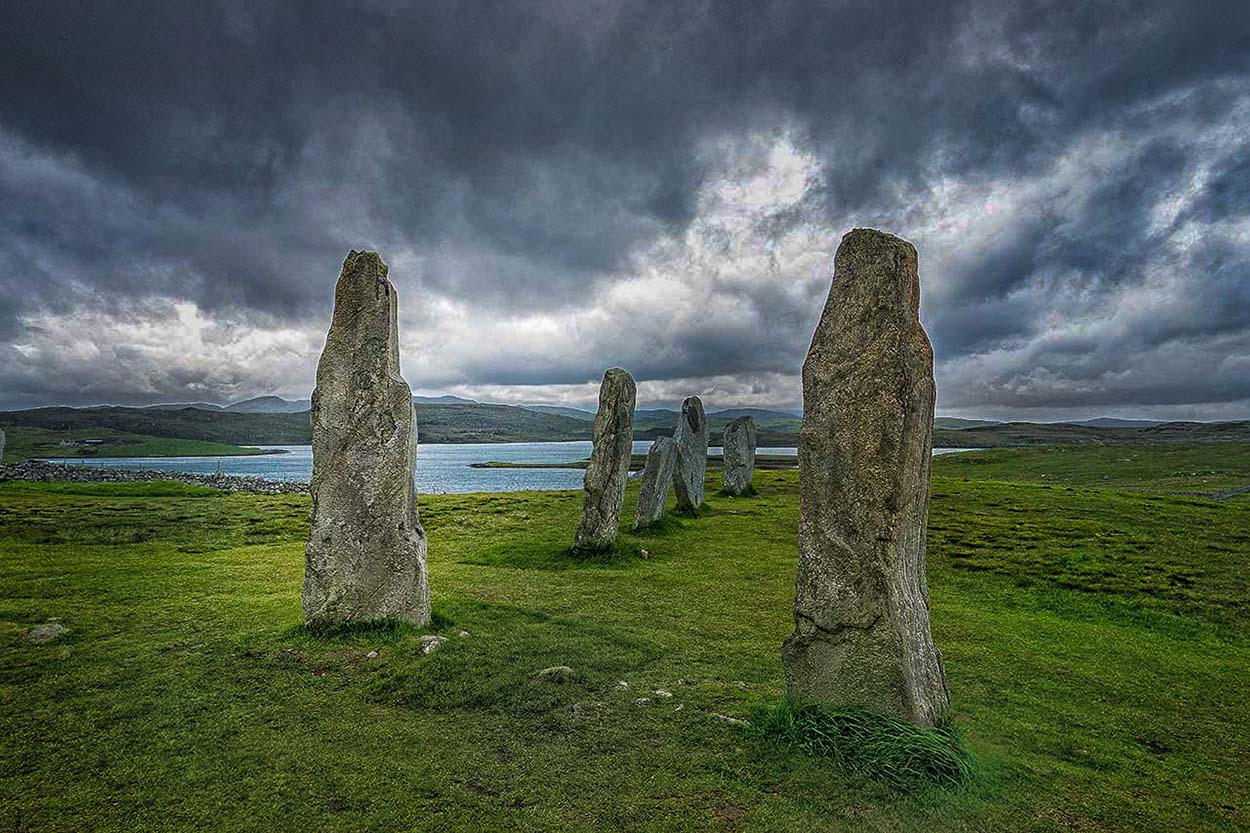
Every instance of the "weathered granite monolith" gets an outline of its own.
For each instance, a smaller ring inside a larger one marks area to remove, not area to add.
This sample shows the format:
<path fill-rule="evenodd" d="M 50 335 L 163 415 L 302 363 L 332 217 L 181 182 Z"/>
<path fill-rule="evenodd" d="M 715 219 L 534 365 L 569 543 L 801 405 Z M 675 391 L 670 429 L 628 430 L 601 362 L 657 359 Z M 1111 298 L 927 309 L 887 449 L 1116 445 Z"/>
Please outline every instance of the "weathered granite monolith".
<path fill-rule="evenodd" d="M 638 529 L 656 522 L 662 517 L 673 478 L 676 462 L 676 443 L 671 437 L 662 437 L 655 440 L 649 449 L 640 485 L 633 528 Z"/>
<path fill-rule="evenodd" d="M 748 415 L 731 421 L 725 428 L 722 439 L 724 470 L 723 490 L 727 495 L 740 496 L 751 492 L 756 449 L 757 436 L 754 419 Z"/>
<path fill-rule="evenodd" d="M 677 458 L 673 481 L 679 510 L 696 509 L 703 505 L 704 488 L 707 460 L 708 428 L 701 399 L 697 396 L 689 396 L 683 402 L 674 437 L 677 449 Z"/>
<path fill-rule="evenodd" d="M 794 610 L 795 628 L 782 649 L 789 696 L 844 706 L 861 706 L 923 725 L 933 725 L 948 704 L 948 692 L 940 655 L 931 639 L 925 553 L 935 392 L 932 348 L 918 317 L 920 295 L 916 250 L 909 242 L 879 231 L 858 228 L 845 235 L 836 254 L 833 284 L 802 370 L 804 409 L 798 449 L 800 469 L 799 563 Z"/>
<path fill-rule="evenodd" d="M 418 518 L 414 477 L 417 431 L 410 389 L 400 375 L 396 291 L 387 278 L 388 268 L 375 252 L 350 252 L 335 287 L 334 311 L 324 350 L 318 364 L 311 408 L 313 428 L 312 523 L 306 551 L 306 567 L 302 598 L 307 623 L 330 624 L 393 618 L 421 625 L 430 621 L 425 535 Z"/>
<path fill-rule="evenodd" d="M 582 517 L 575 536 L 574 549 L 580 551 L 606 550 L 615 543 L 632 450 L 633 415 L 636 396 L 635 382 L 626 370 L 614 367 L 605 372 L 599 393 L 599 404 L 595 419 L 593 449 L 584 477 L 584 496 Z"/>

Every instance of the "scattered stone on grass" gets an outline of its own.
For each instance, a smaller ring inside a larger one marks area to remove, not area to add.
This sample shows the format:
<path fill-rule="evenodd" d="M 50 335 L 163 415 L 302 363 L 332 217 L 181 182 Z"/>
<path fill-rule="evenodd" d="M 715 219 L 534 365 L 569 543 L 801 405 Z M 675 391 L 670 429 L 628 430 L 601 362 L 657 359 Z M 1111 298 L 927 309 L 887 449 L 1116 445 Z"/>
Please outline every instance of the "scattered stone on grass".
<path fill-rule="evenodd" d="M 545 680 L 550 682 L 561 683 L 571 681 L 574 675 L 574 671 L 571 667 L 564 665 L 559 665 L 542 669 L 533 673 L 532 677 L 536 679 Z"/>
<path fill-rule="evenodd" d="M 420 653 L 423 655 L 428 655 L 437 650 L 447 641 L 446 637 L 435 635 L 423 635 L 419 638 L 420 646 Z"/>
<path fill-rule="evenodd" d="M 45 644 L 55 641 L 68 632 L 68 628 L 57 622 L 48 622 L 31 627 L 27 633 L 27 639 L 34 643 Z"/>

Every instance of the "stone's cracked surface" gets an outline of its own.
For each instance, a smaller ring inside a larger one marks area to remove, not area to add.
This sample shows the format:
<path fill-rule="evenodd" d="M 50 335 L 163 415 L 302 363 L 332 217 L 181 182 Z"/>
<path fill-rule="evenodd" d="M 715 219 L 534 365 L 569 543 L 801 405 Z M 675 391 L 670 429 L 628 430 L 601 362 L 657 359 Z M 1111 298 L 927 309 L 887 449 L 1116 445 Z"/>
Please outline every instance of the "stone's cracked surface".
<path fill-rule="evenodd" d="M 756 451 L 757 435 L 754 419 L 748 415 L 731 421 L 724 430 L 722 443 L 724 455 L 724 474 L 723 489 L 726 494 L 737 496 L 746 494 L 751 490 Z"/>
<path fill-rule="evenodd" d="M 673 481 L 677 498 L 677 508 L 681 510 L 698 509 L 703 503 L 707 460 L 708 428 L 703 405 L 699 396 L 690 396 L 683 401 L 674 436 L 677 452 L 677 457 Z"/>
<path fill-rule="evenodd" d="M 592 551 L 609 549 L 615 544 L 632 451 L 633 417 L 637 390 L 633 378 L 623 368 L 610 368 L 605 372 L 599 393 L 599 406 L 595 417 L 593 450 L 585 472 L 583 510 L 574 541 L 574 550 Z"/>
<path fill-rule="evenodd" d="M 789 696 L 840 705 L 862 706 L 923 725 L 934 725 L 950 702 L 940 656 L 931 638 L 924 562 L 935 391 L 931 346 L 918 318 L 919 288 L 916 249 L 902 239 L 875 230 L 857 229 L 845 235 L 836 256 L 834 281 L 803 368 L 804 411 L 799 444 L 800 480 L 799 562 L 794 610 L 795 628 L 782 649 Z"/>
<path fill-rule="evenodd" d="M 676 442 L 670 437 L 661 437 L 654 441 L 648 451 L 645 467 L 641 479 L 633 528 L 638 529 L 656 522 L 662 517 L 673 480 L 677 456 Z"/>
<path fill-rule="evenodd" d="M 306 550 L 306 569 L 302 595 L 306 622 L 333 624 L 394 618 L 422 625 L 430 620 L 425 534 L 418 520 L 414 474 L 417 439 L 415 415 L 409 388 L 400 375 L 396 291 L 387 278 L 387 267 L 376 253 L 351 251 L 336 284 L 333 318 L 318 366 L 311 410 L 313 428 L 312 523 Z"/>

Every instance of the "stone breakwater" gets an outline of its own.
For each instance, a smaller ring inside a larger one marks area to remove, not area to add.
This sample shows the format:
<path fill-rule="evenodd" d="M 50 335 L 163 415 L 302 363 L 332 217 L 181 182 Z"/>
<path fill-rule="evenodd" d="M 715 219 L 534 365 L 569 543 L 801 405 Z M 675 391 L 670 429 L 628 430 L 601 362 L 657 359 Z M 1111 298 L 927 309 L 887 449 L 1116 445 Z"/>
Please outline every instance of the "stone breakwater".
<path fill-rule="evenodd" d="M 37 482 L 86 482 L 99 483 L 122 482 L 151 482 L 174 481 L 232 492 L 250 492 L 274 494 L 308 492 L 308 483 L 269 480 L 264 478 L 218 474 L 202 474 L 55 464 L 36 461 L 27 461 L 19 464 L 0 465 L 0 480 L 19 480 Z"/>

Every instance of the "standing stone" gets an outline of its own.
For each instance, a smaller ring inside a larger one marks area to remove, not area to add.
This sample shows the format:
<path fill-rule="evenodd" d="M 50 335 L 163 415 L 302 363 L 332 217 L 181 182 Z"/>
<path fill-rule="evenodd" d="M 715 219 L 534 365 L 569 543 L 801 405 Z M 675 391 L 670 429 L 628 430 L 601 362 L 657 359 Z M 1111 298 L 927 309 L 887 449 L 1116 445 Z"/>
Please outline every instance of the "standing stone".
<path fill-rule="evenodd" d="M 400 375 L 396 291 L 387 278 L 388 269 L 376 253 L 351 251 L 336 284 L 333 317 L 318 366 L 311 408 L 313 432 L 312 523 L 306 551 L 306 569 L 302 597 L 306 620 L 311 624 L 329 624 L 395 618 L 421 625 L 430 621 L 425 534 L 418 520 L 414 474 L 417 440 L 415 416 L 410 389 Z"/>
<path fill-rule="evenodd" d="M 654 441 L 648 452 L 637 501 L 633 529 L 640 529 L 659 520 L 663 514 L 674 475 L 677 452 L 675 441 L 668 437 L 661 437 Z"/>
<path fill-rule="evenodd" d="M 799 561 L 794 608 L 795 629 L 782 647 L 788 693 L 793 698 L 865 707 L 926 726 L 933 726 L 950 701 L 941 658 L 931 638 L 925 555 L 935 391 L 932 348 L 919 319 L 919 286 L 916 249 L 903 239 L 871 229 L 855 229 L 844 237 L 836 255 L 833 284 L 803 367 L 804 410 L 799 442 L 800 488 Z"/>
<path fill-rule="evenodd" d="M 734 420 L 727 425 L 724 431 L 722 440 L 724 464 L 723 492 L 736 497 L 751 492 L 757 440 L 756 428 L 753 418 L 748 415 Z"/>
<path fill-rule="evenodd" d="M 677 509 L 682 510 L 696 509 L 703 505 L 704 487 L 707 461 L 708 429 L 702 402 L 698 395 L 684 399 L 674 437 L 677 449 L 677 458 L 674 477 L 674 483 L 677 499 Z"/>
<path fill-rule="evenodd" d="M 632 450 L 633 415 L 636 396 L 635 382 L 626 370 L 619 368 L 610 368 L 605 372 L 599 393 L 599 405 L 595 420 L 593 450 L 584 477 L 584 497 L 582 517 L 575 536 L 574 549 L 582 552 L 609 549 L 615 543 Z"/>
<path fill-rule="evenodd" d="M 3 454 L 5 446 L 5 435 L 3 431 L 4 430 L 0 430 L 0 464 L 3 464 Z"/>

